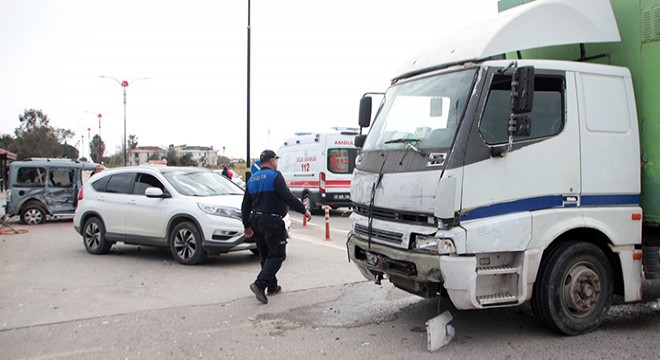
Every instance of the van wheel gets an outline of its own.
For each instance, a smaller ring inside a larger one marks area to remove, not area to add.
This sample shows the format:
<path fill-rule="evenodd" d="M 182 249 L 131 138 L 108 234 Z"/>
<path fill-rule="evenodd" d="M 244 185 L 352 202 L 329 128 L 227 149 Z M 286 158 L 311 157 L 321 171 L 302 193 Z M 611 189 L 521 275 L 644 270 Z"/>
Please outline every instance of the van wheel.
<path fill-rule="evenodd" d="M 39 205 L 29 204 L 21 211 L 20 215 L 20 219 L 23 224 L 30 225 L 34 225 L 41 224 L 45 223 L 47 215 L 45 209 Z"/>
<path fill-rule="evenodd" d="M 593 244 L 582 242 L 570 242 L 559 246 L 548 254 L 548 258 L 543 261 L 534 286 L 533 295 L 531 303 L 534 315 L 543 325 L 557 332 L 567 335 L 577 335 L 593 331 L 603 322 L 611 305 L 613 293 L 613 273 L 609 262 L 602 250 Z"/>
<path fill-rule="evenodd" d="M 83 240 L 86 250 L 91 254 L 98 255 L 107 254 L 113 244 L 105 239 L 105 229 L 104 225 L 100 219 L 96 217 L 93 217 L 86 221 L 82 231 Z"/>
<path fill-rule="evenodd" d="M 196 226 L 191 222 L 187 221 L 179 224 L 172 230 L 170 237 L 170 249 L 173 256 L 179 263 L 187 265 L 194 265 L 199 264 L 206 260 L 207 256 L 207 252 L 202 247 L 202 238 L 200 233 Z"/>

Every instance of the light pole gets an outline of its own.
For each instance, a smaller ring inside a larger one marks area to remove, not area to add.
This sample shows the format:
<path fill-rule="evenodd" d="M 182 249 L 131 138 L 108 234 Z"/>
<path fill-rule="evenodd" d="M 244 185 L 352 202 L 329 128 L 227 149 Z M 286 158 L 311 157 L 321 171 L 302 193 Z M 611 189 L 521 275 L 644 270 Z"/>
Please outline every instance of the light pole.
<path fill-rule="evenodd" d="M 98 136 L 101 137 L 101 122 L 103 115 L 100 113 L 98 113 L 90 111 L 85 111 L 85 113 L 95 114 L 98 119 Z M 106 113 L 110 113 L 112 112 L 108 112 Z"/>
<path fill-rule="evenodd" d="M 127 166 L 128 161 L 127 160 L 127 144 L 126 121 L 126 89 L 129 85 L 129 82 L 125 80 L 121 81 L 113 77 L 109 76 L 98 76 L 101 78 L 106 78 L 111 79 L 118 83 L 122 87 L 123 91 L 123 98 L 124 120 L 124 129 L 123 142 L 124 162 L 124 166 Z M 142 77 L 131 80 L 131 84 L 132 83 L 138 80 L 148 80 L 148 77 Z"/>
<path fill-rule="evenodd" d="M 247 144 L 246 165 L 249 170 L 250 167 L 250 87 L 251 49 L 251 28 L 250 15 L 251 5 L 250 0 L 248 0 L 248 8 L 247 31 L 247 117 L 246 121 L 247 125 Z"/>

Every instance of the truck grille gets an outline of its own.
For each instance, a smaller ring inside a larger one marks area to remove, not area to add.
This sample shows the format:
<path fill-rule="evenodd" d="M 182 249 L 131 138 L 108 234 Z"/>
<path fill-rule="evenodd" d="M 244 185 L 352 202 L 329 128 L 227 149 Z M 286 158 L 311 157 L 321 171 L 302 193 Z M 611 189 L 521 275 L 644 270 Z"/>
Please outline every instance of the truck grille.
<path fill-rule="evenodd" d="M 403 241 L 403 234 L 401 233 L 372 228 L 371 231 L 371 235 L 372 239 L 376 239 L 382 241 L 398 245 L 401 245 Z M 368 227 L 363 225 L 355 224 L 354 233 L 364 239 L 367 239 L 369 236 L 369 231 Z"/>
<path fill-rule="evenodd" d="M 373 218 L 384 220 L 409 223 L 412 224 L 431 225 L 429 224 L 438 225 L 433 215 L 420 214 L 414 213 L 409 213 L 380 208 L 373 208 Z M 360 215 L 367 217 L 369 216 L 368 206 L 355 204 L 354 212 Z"/>

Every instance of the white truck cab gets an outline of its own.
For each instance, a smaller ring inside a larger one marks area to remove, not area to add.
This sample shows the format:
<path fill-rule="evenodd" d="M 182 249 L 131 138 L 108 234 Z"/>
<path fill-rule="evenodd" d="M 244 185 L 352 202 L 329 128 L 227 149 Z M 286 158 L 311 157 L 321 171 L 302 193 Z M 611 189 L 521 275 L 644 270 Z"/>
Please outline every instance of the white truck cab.
<path fill-rule="evenodd" d="M 553 45 L 620 41 L 617 25 L 609 0 L 538 0 L 503 12 L 490 21 L 449 37 L 418 55 L 395 77 L 371 123 L 371 98 L 361 100 L 360 127 L 370 127 L 368 135 L 356 136 L 356 145 L 361 149 L 352 181 L 351 197 L 355 205 L 347 246 L 350 258 L 366 278 L 378 281 L 386 276 L 397 287 L 420 296 L 437 296 L 445 289 L 457 309 L 477 309 L 519 305 L 530 300 L 535 317 L 547 327 L 564 334 L 574 335 L 594 330 L 604 320 L 615 292 L 628 301 L 641 300 L 642 262 L 642 208 L 640 204 L 640 141 L 635 95 L 629 68 L 578 61 L 527 59 L 505 60 L 505 53 Z"/>

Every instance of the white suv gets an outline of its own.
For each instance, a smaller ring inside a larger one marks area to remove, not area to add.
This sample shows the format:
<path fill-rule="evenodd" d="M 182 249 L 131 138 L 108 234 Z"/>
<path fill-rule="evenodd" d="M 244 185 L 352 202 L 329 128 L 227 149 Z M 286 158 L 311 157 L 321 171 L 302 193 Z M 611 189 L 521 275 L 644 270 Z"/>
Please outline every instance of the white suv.
<path fill-rule="evenodd" d="M 256 243 L 244 237 L 240 211 L 244 190 L 222 176 L 207 169 L 186 167 L 140 166 L 107 170 L 91 177 L 80 190 L 74 218 L 74 227 L 82 236 L 86 250 L 92 254 L 103 254 L 108 252 L 114 243 L 121 242 L 128 244 L 169 247 L 174 258 L 182 264 L 198 264 L 204 261 L 209 253 L 223 253 L 240 250 L 249 250 L 256 254 Z"/>

